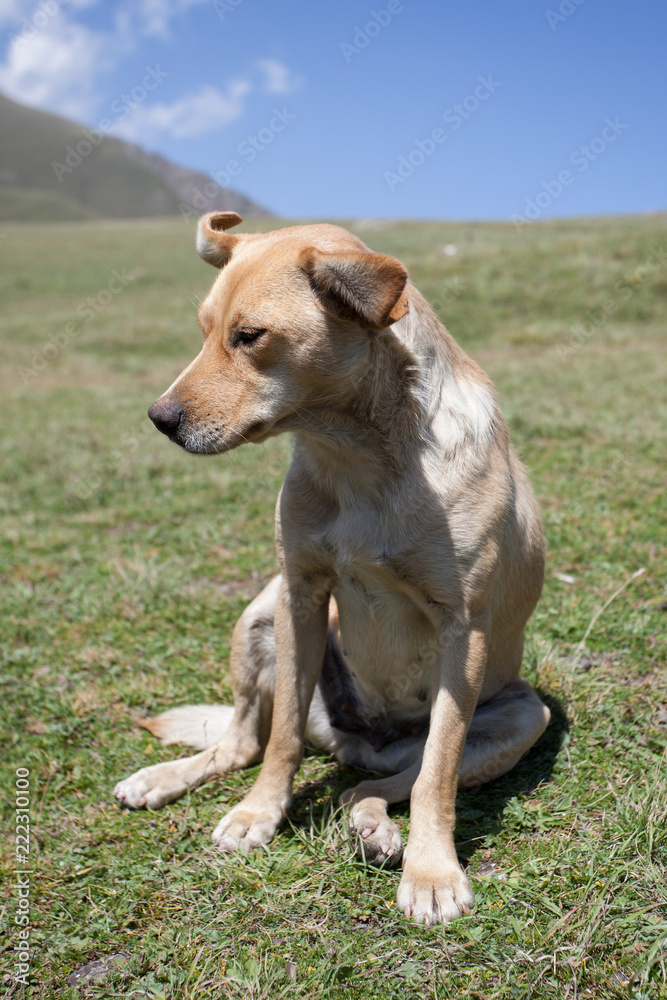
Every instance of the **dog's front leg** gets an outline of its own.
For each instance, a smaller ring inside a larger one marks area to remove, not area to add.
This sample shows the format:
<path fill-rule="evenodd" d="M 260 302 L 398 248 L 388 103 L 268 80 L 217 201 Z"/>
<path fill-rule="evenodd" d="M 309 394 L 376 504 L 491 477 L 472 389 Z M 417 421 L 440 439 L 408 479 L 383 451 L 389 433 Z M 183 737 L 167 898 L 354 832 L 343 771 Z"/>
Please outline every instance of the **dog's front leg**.
<path fill-rule="evenodd" d="M 287 578 L 284 573 L 275 614 L 276 662 L 276 684 L 270 736 L 259 777 L 246 797 L 220 821 L 213 834 L 213 840 L 222 851 L 249 850 L 271 841 L 290 803 L 293 779 L 303 756 L 304 735 L 308 712 L 323 660 L 328 622 L 328 581 Z"/>
<path fill-rule="evenodd" d="M 485 613 L 466 620 L 444 614 L 440 627 L 442 637 L 440 653 L 433 681 L 433 699 L 429 731 L 420 771 L 411 794 L 410 831 L 404 858 L 403 873 L 397 896 L 398 906 L 405 914 L 427 925 L 446 922 L 468 912 L 473 903 L 473 894 L 468 880 L 459 865 L 454 844 L 455 802 L 460 764 L 467 734 L 476 705 L 486 666 L 488 623 Z"/>

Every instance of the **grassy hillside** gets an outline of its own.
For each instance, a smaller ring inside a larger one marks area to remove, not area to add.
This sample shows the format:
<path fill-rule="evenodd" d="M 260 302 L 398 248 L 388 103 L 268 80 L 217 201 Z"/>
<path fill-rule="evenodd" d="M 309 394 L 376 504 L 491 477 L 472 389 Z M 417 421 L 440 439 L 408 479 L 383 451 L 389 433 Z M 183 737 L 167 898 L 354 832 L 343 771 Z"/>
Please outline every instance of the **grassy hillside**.
<path fill-rule="evenodd" d="M 136 716 L 188 702 L 230 699 L 227 659 L 231 628 L 244 606 L 274 571 L 272 508 L 290 453 L 286 438 L 210 460 L 184 454 L 153 429 L 144 412 L 200 347 L 194 309 L 215 275 L 193 252 L 193 227 L 178 220 L 0 226 L 0 378 L 3 389 L 0 573 L 2 684 L 0 719 L 4 822 L 12 830 L 16 768 L 30 769 L 33 997 L 276 998 L 622 997 L 667 998 L 667 781 L 665 454 L 667 442 L 667 219 L 646 217 L 533 224 L 518 232 L 511 226 L 417 223 L 351 225 L 372 248 L 400 256 L 454 335 L 496 381 L 517 450 L 529 468 L 543 512 L 549 546 L 545 593 L 529 629 L 524 671 L 553 710 L 545 736 L 511 774 L 488 786 L 459 795 L 456 842 L 477 894 L 474 914 L 443 929 L 422 930 L 404 919 L 394 907 L 398 873 L 369 871 L 354 859 L 332 798 L 360 777 L 321 756 L 308 755 L 298 776 L 289 822 L 269 849 L 247 857 L 220 857 L 209 845 L 220 812 L 241 799 L 258 769 L 222 778 L 158 813 L 122 813 L 111 794 L 115 781 L 140 766 L 179 755 L 132 726 Z M 14 840 L 3 840 L 4 892 L 2 971 L 11 984 L 16 905 Z M 65 983 L 83 965 L 121 953 L 114 971 L 76 991 Z M 393 810 L 405 833 L 409 808 Z"/>
<path fill-rule="evenodd" d="M 134 145 L 114 138 L 112 130 L 107 130 L 97 145 L 90 141 L 90 133 L 77 123 L 21 105 L 0 95 L 0 134 L 3 140 L 0 155 L 0 217 L 26 221 L 69 219 L 74 220 L 91 216 L 118 218 L 173 216 L 178 214 L 183 203 L 189 204 L 192 187 L 203 187 L 209 179 L 200 173 L 176 166 L 157 156 L 150 156 Z M 220 189 L 215 197 L 208 199 L 210 209 L 227 208 L 239 211 L 244 215 L 266 215 L 265 211 L 241 195 Z"/>
<path fill-rule="evenodd" d="M 54 222 L 77 221 L 93 217 L 94 213 L 79 202 L 56 192 L 25 188 L 2 184 L 0 188 L 0 220 L 38 220 L 42 222 Z"/>

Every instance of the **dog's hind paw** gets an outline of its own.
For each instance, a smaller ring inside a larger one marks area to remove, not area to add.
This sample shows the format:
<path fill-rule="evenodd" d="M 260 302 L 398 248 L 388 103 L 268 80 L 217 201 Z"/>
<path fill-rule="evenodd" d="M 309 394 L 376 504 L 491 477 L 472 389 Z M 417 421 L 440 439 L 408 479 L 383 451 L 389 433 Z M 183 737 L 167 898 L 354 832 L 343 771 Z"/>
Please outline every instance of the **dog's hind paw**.
<path fill-rule="evenodd" d="M 146 808 L 156 810 L 181 797 L 188 789 L 188 784 L 176 774 L 172 765 L 181 762 L 168 762 L 143 768 L 129 777 L 118 782 L 114 789 L 114 795 L 122 805 L 132 809 Z"/>
<path fill-rule="evenodd" d="M 388 817 L 384 807 L 376 807 L 363 801 L 351 809 L 351 818 L 350 835 L 359 857 L 367 863 L 375 866 L 391 868 L 398 866 L 403 854 L 401 835 L 397 825 Z"/>

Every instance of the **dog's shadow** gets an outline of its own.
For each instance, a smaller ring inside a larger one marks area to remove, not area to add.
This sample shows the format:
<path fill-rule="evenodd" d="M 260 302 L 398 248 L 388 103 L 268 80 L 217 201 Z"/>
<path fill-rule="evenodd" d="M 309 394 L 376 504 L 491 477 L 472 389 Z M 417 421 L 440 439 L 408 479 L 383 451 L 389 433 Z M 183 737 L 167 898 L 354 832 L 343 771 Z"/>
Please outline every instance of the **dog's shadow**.
<path fill-rule="evenodd" d="M 483 840 L 502 831 L 505 806 L 515 797 L 529 794 L 551 779 L 555 764 L 569 728 L 569 723 L 562 702 L 554 694 L 535 688 L 538 695 L 551 711 L 551 720 L 544 734 L 512 770 L 505 775 L 478 788 L 465 790 L 458 793 L 456 802 L 457 820 L 455 839 L 459 860 L 465 868 Z M 324 829 L 335 810 L 338 797 L 344 790 L 369 777 L 368 773 L 361 772 L 349 767 L 336 767 L 327 776 L 307 783 L 296 790 L 290 811 L 290 823 L 285 835 L 294 836 L 299 829 Z M 406 802 L 389 808 L 395 818 L 408 817 L 410 805 Z"/>
<path fill-rule="evenodd" d="M 517 796 L 526 796 L 551 779 L 556 762 L 569 729 L 569 723 L 562 701 L 552 694 L 536 687 L 537 694 L 551 711 L 551 720 L 544 734 L 511 771 L 501 777 L 478 788 L 461 791 L 457 796 L 457 822 L 455 838 L 459 860 L 465 868 L 483 840 L 501 832 L 504 826 L 503 814 L 508 803 Z"/>

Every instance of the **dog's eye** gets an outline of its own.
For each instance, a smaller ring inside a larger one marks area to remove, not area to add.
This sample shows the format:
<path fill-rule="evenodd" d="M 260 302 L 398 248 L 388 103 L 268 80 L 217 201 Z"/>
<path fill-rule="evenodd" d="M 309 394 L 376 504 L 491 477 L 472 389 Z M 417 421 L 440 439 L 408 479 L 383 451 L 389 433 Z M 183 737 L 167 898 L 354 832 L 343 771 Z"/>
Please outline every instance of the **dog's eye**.
<path fill-rule="evenodd" d="M 244 328 L 237 331 L 234 340 L 234 346 L 243 345 L 247 345 L 254 342 L 265 333 L 267 332 L 265 328 Z"/>

